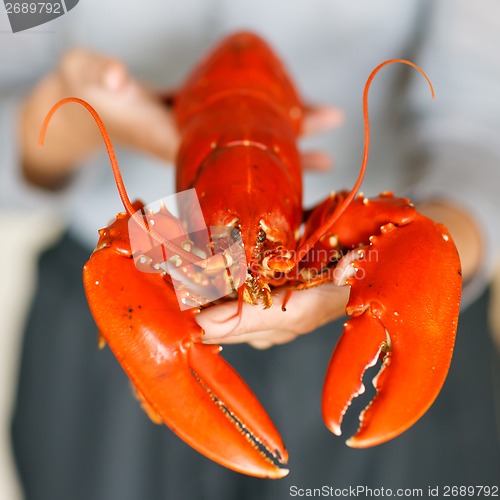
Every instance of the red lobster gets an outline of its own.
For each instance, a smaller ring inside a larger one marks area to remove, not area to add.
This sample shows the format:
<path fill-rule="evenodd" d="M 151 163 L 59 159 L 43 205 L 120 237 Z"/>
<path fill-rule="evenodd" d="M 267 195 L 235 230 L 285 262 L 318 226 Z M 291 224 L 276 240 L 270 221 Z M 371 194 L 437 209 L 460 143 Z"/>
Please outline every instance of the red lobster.
<path fill-rule="evenodd" d="M 363 391 L 362 376 L 380 357 L 383 366 L 373 382 L 378 394 L 361 416 L 359 432 L 347 442 L 352 447 L 367 447 L 387 441 L 409 428 L 432 404 L 445 380 L 453 352 L 461 290 L 461 270 L 457 251 L 446 228 L 417 213 L 410 201 L 385 193 L 371 200 L 357 195 L 367 161 L 369 137 L 367 102 L 369 84 L 384 62 L 371 74 L 364 92 L 365 150 L 360 177 L 352 190 L 331 195 L 306 217 L 302 204 L 302 180 L 297 141 L 305 109 L 279 60 L 261 38 L 249 33 L 239 33 L 224 40 L 191 74 L 175 99 L 174 110 L 182 140 L 177 160 L 177 191 L 195 188 L 208 226 L 228 226 L 240 230 L 248 265 L 238 286 L 238 300 L 271 306 L 271 289 L 287 283 L 291 290 L 315 286 L 327 281 L 344 253 L 357 273 L 346 281 L 352 288 L 346 312 L 350 318 L 332 356 L 327 373 L 323 399 L 324 420 L 333 433 L 340 434 L 341 420 L 352 399 Z M 170 276 L 165 272 L 142 272 L 135 266 L 128 231 L 131 218 L 146 237 L 162 244 L 165 259 L 176 256 L 178 269 L 207 268 L 191 251 L 196 242 L 189 240 L 178 219 L 164 208 L 146 218 L 140 215 L 143 203 L 129 201 L 110 142 L 97 113 L 85 102 L 71 97 L 56 104 L 46 117 L 41 138 L 54 111 L 66 101 L 78 101 L 91 111 L 103 134 L 125 211 L 100 233 L 99 243 L 84 269 L 84 283 L 89 305 L 100 332 L 131 379 L 150 417 L 168 426 L 195 449 L 224 466 L 254 476 L 276 478 L 286 475 L 287 452 L 277 431 L 251 390 L 220 354 L 220 347 L 201 344 L 203 332 L 194 319 L 200 308 L 180 311 Z M 212 270 L 224 274 L 224 262 Z M 151 265 L 151 257 L 142 264 Z"/>

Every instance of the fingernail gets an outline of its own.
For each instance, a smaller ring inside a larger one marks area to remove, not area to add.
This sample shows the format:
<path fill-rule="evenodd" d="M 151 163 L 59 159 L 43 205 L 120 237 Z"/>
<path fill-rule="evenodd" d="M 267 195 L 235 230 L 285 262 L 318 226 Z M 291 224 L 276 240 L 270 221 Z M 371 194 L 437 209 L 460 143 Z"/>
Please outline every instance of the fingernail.
<path fill-rule="evenodd" d="M 212 340 L 216 343 L 227 336 L 235 333 L 236 329 L 239 325 L 239 318 L 234 317 L 227 308 L 222 310 L 215 308 L 212 312 L 210 308 L 195 316 L 195 320 L 204 331 L 203 339 Z"/>
<path fill-rule="evenodd" d="M 220 332 L 214 330 L 214 322 L 207 318 L 205 313 L 204 315 L 199 314 L 195 316 L 195 320 L 198 324 L 204 331 L 203 338 L 209 340 L 213 337 L 220 336 Z"/>
<path fill-rule="evenodd" d="M 326 108 L 322 114 L 322 118 L 318 117 L 318 121 L 323 120 L 323 123 L 327 122 L 331 126 L 337 126 L 341 124 L 344 120 L 344 115 L 343 111 L 342 111 L 337 108 Z"/>
<path fill-rule="evenodd" d="M 122 68 L 115 66 L 110 67 L 112 68 L 108 68 L 104 75 L 104 85 L 108 90 L 112 90 L 114 91 L 119 89 L 124 84 L 126 79 L 125 74 Z"/>
<path fill-rule="evenodd" d="M 202 338 L 202 343 L 208 345 L 212 345 L 220 343 L 216 340 L 218 339 L 214 339 L 206 338 L 205 336 L 203 337 Z"/>
<path fill-rule="evenodd" d="M 196 314 L 194 318 L 198 325 L 201 326 L 204 330 L 207 325 L 207 322 L 205 318 L 199 314 Z"/>

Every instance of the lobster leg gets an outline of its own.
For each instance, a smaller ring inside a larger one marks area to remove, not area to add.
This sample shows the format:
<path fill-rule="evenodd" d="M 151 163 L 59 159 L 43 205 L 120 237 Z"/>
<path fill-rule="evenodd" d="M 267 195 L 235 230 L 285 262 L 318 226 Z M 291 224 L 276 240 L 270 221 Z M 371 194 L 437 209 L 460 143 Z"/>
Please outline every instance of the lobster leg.
<path fill-rule="evenodd" d="M 180 311 L 174 289 L 161 274 L 139 272 L 134 264 L 127 234 L 128 214 L 119 214 L 111 226 L 100 231 L 100 238 L 97 248 L 84 269 L 84 284 L 89 304 L 102 336 L 114 353 L 149 409 L 148 413 L 155 415 L 191 446 L 213 460 L 236 471 L 260 477 L 280 478 L 286 475 L 287 452 L 275 427 L 254 394 L 229 364 L 219 354 L 221 347 L 201 344 L 202 331 L 194 319 L 197 309 Z"/>
<path fill-rule="evenodd" d="M 333 353 L 327 373 L 323 395 L 323 414 L 326 425 L 334 433 L 340 436 L 342 419 L 353 398 L 364 392 L 362 379 L 366 370 L 382 358 L 382 367 L 373 382 L 377 392 L 375 398 L 361 414 L 359 431 L 346 442 L 349 446 L 362 448 L 380 444 L 402 433 L 421 417 L 437 397 L 446 377 L 452 357 L 460 301 L 461 279 L 460 263 L 456 249 L 446 228 L 417 213 L 407 199 L 394 198 L 390 193 L 371 200 L 359 197 L 354 201 L 318 245 L 324 245 L 329 241 L 335 241 L 337 246 L 344 249 L 361 245 L 360 256 L 354 261 L 355 275 L 346 281 L 352 290 L 346 311 L 350 318 Z M 310 218 L 315 223 L 326 219 L 344 197 L 342 192 L 337 200 L 333 197 L 318 207 Z"/>

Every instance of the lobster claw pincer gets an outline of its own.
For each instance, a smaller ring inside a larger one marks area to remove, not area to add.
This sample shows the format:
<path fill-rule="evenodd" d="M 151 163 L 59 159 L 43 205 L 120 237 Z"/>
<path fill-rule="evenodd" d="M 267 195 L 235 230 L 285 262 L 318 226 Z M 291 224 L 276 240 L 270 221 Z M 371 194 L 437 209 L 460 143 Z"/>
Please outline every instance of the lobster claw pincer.
<path fill-rule="evenodd" d="M 215 461 L 236 471 L 260 477 L 280 478 L 287 474 L 286 464 L 288 456 L 278 432 L 254 394 L 233 368 L 219 354 L 221 347 L 201 344 L 202 330 L 194 319 L 198 309 L 180 311 L 174 288 L 162 274 L 141 272 L 135 267 L 127 231 L 128 215 L 122 212 L 108 228 L 101 230 L 98 246 L 84 269 L 84 284 L 89 305 L 102 337 L 106 341 L 131 380 L 146 411 L 154 421 L 163 423 L 196 450 Z M 141 204 L 134 204 L 135 209 L 141 209 Z"/>
<path fill-rule="evenodd" d="M 377 395 L 360 416 L 360 426 L 357 433 L 346 442 L 349 446 L 362 448 L 380 444 L 402 433 L 424 414 L 436 398 L 445 380 L 452 357 L 460 299 L 461 270 L 458 255 L 450 236 L 445 227 L 417 214 L 413 221 L 399 227 L 391 223 L 382 226 L 379 235 L 370 237 L 370 244 L 361 259 L 355 262 L 356 275 L 348 280 L 352 292 L 346 310 L 350 318 L 333 353 L 327 373 L 323 395 L 323 414 L 326 425 L 334 434 L 341 435 L 341 422 L 353 398 L 365 391 L 362 379 L 366 369 L 376 364 L 378 358 L 382 358 L 382 367 L 373 382 Z"/>

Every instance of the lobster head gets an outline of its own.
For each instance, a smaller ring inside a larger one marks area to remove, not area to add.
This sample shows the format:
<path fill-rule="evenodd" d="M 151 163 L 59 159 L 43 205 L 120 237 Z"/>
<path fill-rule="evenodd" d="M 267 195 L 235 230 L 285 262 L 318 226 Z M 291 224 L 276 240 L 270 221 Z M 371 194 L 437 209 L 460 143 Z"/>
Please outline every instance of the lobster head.
<path fill-rule="evenodd" d="M 301 201 L 301 192 L 292 189 L 290 182 L 282 182 L 287 168 L 277 156 L 251 143 L 234 145 L 215 151 L 206 159 L 197 180 L 196 189 L 207 226 L 227 226 L 239 229 L 244 246 L 246 261 L 248 265 L 247 277 L 243 296 L 245 301 L 252 303 L 262 302 L 266 307 L 271 305 L 269 284 L 275 285 L 282 277 L 283 272 L 288 270 L 302 216 Z M 241 169 L 246 170 L 246 176 L 241 175 Z M 244 177 L 246 182 L 242 183 Z"/>

